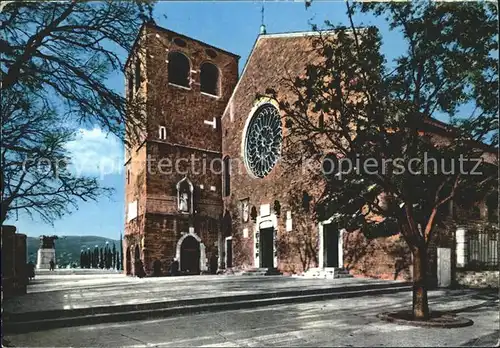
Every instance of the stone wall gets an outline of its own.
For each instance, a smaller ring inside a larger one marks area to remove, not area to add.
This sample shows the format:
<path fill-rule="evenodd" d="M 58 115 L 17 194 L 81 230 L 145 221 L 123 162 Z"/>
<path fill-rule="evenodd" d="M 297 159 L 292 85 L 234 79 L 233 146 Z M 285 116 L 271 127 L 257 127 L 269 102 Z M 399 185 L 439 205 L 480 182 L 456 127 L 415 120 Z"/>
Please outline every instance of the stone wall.
<path fill-rule="evenodd" d="M 220 127 L 215 129 L 204 123 L 205 120 L 211 121 L 215 118 L 220 118 L 238 80 L 238 56 L 168 30 L 153 26 L 147 28 L 147 37 L 145 43 L 147 50 L 147 76 L 148 120 L 147 124 L 148 132 L 148 139 L 158 139 L 158 129 L 160 125 L 166 127 L 166 134 L 168 142 L 175 144 L 220 152 L 222 139 Z M 183 88 L 169 83 L 168 74 L 168 54 L 173 51 L 182 53 L 189 59 L 191 72 L 190 77 L 192 81 L 189 88 Z M 219 70 L 220 91 L 218 96 L 208 95 L 200 91 L 200 70 L 201 64 L 208 61 L 214 63 Z M 181 38 L 186 44 L 185 48 L 175 44 L 175 38 Z M 209 56 L 208 49 L 216 53 L 215 57 Z"/>
<path fill-rule="evenodd" d="M 456 272 L 455 279 L 457 285 L 472 288 L 499 288 L 500 275 L 500 271 L 466 271 L 460 270 Z"/>
<path fill-rule="evenodd" d="M 393 280 L 411 280 L 411 254 L 403 238 L 399 235 L 369 239 L 366 238 L 363 233 L 356 231 L 344 234 L 344 266 L 354 275 Z"/>
<path fill-rule="evenodd" d="M 330 151 L 326 145 L 318 150 L 318 156 L 311 158 L 299 158 L 304 151 L 299 146 L 289 147 L 284 118 L 282 125 L 285 138 L 281 158 L 271 172 L 263 178 L 255 178 L 248 174 L 244 161 L 243 146 L 245 126 L 251 116 L 251 112 L 259 103 L 268 101 L 265 97 L 268 88 L 274 89 L 279 100 L 286 100 L 292 104 L 295 97 L 286 85 L 283 78 L 299 76 L 305 73 L 306 64 L 322 58 L 313 50 L 310 35 L 265 35 L 259 37 L 248 60 L 245 70 L 222 118 L 223 143 L 223 157 L 229 156 L 234 164 L 231 173 L 231 194 L 224 198 L 225 209 L 230 212 L 233 225 L 232 231 L 234 252 L 234 264 L 240 267 L 259 267 L 255 263 L 257 222 L 250 219 L 246 224 L 241 218 L 241 200 L 248 199 L 250 204 L 260 215 L 260 207 L 268 204 L 271 208 L 271 213 L 277 215 L 273 208 L 275 201 L 280 203 L 281 211 L 276 220 L 277 265 L 280 271 L 287 274 L 301 273 L 310 268 L 319 266 L 319 232 L 318 223 L 314 218 L 314 206 L 323 193 L 325 183 L 320 171 L 322 156 Z M 349 268 L 355 274 L 392 279 L 409 278 L 408 257 L 399 238 L 380 238 L 368 240 L 359 232 L 344 234 L 344 266 Z M 287 232 L 286 223 L 287 212 L 291 212 L 292 222 L 292 230 Z M 305 204 L 302 197 L 305 192 L 310 200 Z"/>
<path fill-rule="evenodd" d="M 180 217 L 176 215 L 152 214 L 148 214 L 147 219 L 145 245 L 143 252 L 143 257 L 147 273 L 152 273 L 153 263 L 158 260 L 162 266 L 162 273 L 167 274 L 169 265 L 176 256 L 178 242 L 184 234 L 189 233 L 189 222 L 187 217 Z M 215 219 L 207 217 L 196 217 L 193 222 L 195 234 L 200 238 L 204 246 L 207 260 L 203 262 L 207 262 L 213 254 L 218 256 L 218 232 L 220 228 L 219 219 Z"/>
<path fill-rule="evenodd" d="M 16 227 L 6 225 L 1 227 L 1 247 L 2 263 L 1 267 L 2 273 L 2 294 L 3 298 L 6 298 L 17 295 L 25 294 L 27 289 L 28 275 L 26 271 L 27 255 L 26 235 L 22 234 L 16 233 Z"/>
<path fill-rule="evenodd" d="M 128 178 L 126 185 L 126 211 L 129 203 L 138 201 L 138 217 L 125 223 L 124 262 L 126 273 L 134 273 L 134 249 L 139 246 L 139 255 L 147 274 L 153 273 L 153 262 L 158 261 L 162 264 L 162 273 L 167 273 L 169 264 L 175 256 L 179 239 L 194 228 L 193 233 L 200 238 L 207 257 L 218 254 L 218 235 L 222 213 L 221 186 L 221 169 L 222 163 L 221 148 L 222 138 L 220 119 L 238 78 L 238 56 L 199 41 L 154 25 L 144 25 L 126 68 L 127 74 L 135 74 L 135 61 L 140 56 L 141 66 L 141 82 L 138 92 L 146 98 L 147 106 L 144 142 L 138 148 L 127 151 L 128 160 L 126 167 Z M 172 52 L 182 53 L 190 61 L 189 86 L 182 86 L 171 83 L 168 76 L 169 56 Z M 200 66 L 206 62 L 214 64 L 219 72 L 219 87 L 217 95 L 204 94 L 200 89 Z M 184 215 L 178 211 L 176 184 L 186 176 L 193 185 L 193 214 Z M 160 137 L 159 127 L 165 127 L 165 138 Z M 127 255 L 132 259 L 127 270 Z"/>

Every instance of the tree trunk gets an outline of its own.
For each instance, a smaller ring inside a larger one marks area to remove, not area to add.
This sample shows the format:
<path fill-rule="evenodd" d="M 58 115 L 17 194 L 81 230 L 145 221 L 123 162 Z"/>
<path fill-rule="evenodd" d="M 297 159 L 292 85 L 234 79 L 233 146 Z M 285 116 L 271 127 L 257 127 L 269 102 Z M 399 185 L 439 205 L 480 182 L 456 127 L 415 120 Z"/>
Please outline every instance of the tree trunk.
<path fill-rule="evenodd" d="M 413 256 L 413 316 L 415 320 L 429 320 L 429 314 L 427 290 L 427 251 L 424 245 L 414 249 Z"/>

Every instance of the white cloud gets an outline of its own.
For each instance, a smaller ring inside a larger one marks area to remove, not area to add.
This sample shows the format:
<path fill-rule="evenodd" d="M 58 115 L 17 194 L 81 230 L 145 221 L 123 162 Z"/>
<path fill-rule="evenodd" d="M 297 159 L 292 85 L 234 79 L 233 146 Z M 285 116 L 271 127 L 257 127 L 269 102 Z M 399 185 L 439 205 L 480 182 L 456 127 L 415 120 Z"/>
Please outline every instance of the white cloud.
<path fill-rule="evenodd" d="M 101 128 L 97 128 L 90 129 L 80 129 L 74 140 L 67 143 L 66 148 L 70 153 L 73 170 L 77 175 L 83 174 L 88 175 L 98 175 L 102 178 L 103 176 L 122 173 L 123 167 L 123 159 L 124 151 L 122 142 L 115 135 L 105 133 Z"/>

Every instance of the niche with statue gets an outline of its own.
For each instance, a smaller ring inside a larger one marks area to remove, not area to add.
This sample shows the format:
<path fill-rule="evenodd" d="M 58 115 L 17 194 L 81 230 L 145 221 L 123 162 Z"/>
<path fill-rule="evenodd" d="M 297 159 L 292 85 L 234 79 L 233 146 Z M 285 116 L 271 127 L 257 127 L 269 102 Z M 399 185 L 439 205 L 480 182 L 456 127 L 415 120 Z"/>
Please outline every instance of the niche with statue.
<path fill-rule="evenodd" d="M 192 182 L 186 177 L 185 177 L 176 184 L 177 191 L 177 195 L 178 211 L 184 214 L 193 214 L 193 194 L 194 188 Z"/>

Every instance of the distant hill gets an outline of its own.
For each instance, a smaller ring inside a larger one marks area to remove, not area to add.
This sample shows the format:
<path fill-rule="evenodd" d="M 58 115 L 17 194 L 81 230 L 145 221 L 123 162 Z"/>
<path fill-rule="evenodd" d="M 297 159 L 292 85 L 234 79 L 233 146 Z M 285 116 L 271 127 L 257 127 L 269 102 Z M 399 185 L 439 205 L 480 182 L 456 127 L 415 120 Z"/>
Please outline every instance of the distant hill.
<path fill-rule="evenodd" d="M 92 251 L 96 244 L 100 247 L 104 247 L 107 241 L 112 249 L 114 243 L 117 250 L 119 249 L 120 241 L 97 236 L 59 236 L 59 239 L 55 240 L 56 259 L 58 267 L 64 267 L 69 264 L 74 263 L 79 264 L 80 260 L 80 255 L 81 249 L 91 248 Z M 31 261 L 36 264 L 37 252 L 39 248 L 40 242 L 39 238 L 31 237 L 27 237 L 27 249 L 28 261 Z"/>

